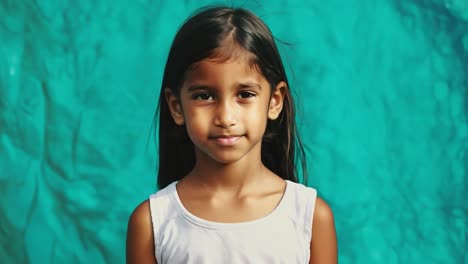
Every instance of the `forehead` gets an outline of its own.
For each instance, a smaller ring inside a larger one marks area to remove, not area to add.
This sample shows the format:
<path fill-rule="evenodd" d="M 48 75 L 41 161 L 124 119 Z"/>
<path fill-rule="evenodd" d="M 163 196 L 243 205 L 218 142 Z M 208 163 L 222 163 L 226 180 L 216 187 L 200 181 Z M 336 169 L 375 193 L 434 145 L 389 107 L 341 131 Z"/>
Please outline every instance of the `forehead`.
<path fill-rule="evenodd" d="M 238 58 L 219 61 L 219 58 L 207 58 L 192 65 L 185 76 L 185 83 L 202 82 L 212 83 L 213 85 L 217 85 L 247 81 L 252 81 L 260 83 L 266 82 L 266 80 L 259 70 L 257 66 L 251 63 L 250 61 L 243 58 Z"/>

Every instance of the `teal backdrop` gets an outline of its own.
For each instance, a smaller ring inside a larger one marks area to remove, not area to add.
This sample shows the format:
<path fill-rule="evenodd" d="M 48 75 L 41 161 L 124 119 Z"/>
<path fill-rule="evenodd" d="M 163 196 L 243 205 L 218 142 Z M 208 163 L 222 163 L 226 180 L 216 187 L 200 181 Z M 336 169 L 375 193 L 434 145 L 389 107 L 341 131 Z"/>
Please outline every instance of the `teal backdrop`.
<path fill-rule="evenodd" d="M 224 4 L 251 9 L 265 21 L 279 40 L 290 44 L 279 44 L 299 107 L 298 121 L 301 133 L 307 147 L 309 182 L 330 205 L 334 211 L 338 236 L 340 263 L 467 263 L 468 172 L 468 1 L 463 0 L 233 1 Z M 50 1 L 3 0 L 0 6 L 0 263 L 124 263 L 127 221 L 132 209 L 156 190 L 157 152 L 152 127 L 165 60 L 175 32 L 186 17 L 199 7 L 223 1 Z"/>

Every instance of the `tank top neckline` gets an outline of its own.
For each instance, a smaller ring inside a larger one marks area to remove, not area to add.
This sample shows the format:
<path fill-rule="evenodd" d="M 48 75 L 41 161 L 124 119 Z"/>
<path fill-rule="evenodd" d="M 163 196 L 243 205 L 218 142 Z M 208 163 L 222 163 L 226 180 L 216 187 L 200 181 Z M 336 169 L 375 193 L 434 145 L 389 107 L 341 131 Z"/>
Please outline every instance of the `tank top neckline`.
<path fill-rule="evenodd" d="M 257 219 L 247 221 L 230 223 L 218 222 L 207 220 L 199 217 L 193 214 L 186 209 L 182 203 L 178 194 L 176 186 L 178 181 L 173 182 L 168 186 L 169 196 L 172 203 L 178 212 L 184 219 L 197 226 L 209 229 L 217 229 L 230 228 L 245 227 L 253 225 L 260 224 L 273 218 L 277 215 L 282 211 L 289 196 L 292 181 L 285 180 L 286 186 L 282 196 L 280 200 L 274 209 L 266 215 L 261 217 Z"/>

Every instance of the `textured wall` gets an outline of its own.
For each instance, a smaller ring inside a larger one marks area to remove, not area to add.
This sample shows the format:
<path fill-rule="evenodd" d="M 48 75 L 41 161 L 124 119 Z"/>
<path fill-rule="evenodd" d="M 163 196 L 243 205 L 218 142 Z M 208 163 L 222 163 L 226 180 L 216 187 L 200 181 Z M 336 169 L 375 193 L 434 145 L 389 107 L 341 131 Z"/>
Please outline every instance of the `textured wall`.
<path fill-rule="evenodd" d="M 300 113 L 298 120 L 308 150 L 310 182 L 330 204 L 335 213 L 339 242 L 340 263 L 467 263 L 468 165 L 468 0 L 366 0 L 334 1 L 228 1 L 234 5 L 250 8 L 265 20 L 278 38 L 292 44 L 281 48 L 298 100 Z M 213 2 L 207 1 L 90 1 L 6 1 L 0 3 L 0 263 L 123 263 L 127 219 L 134 206 L 155 190 L 155 148 L 150 131 L 163 69 L 169 46 L 178 26 L 194 9 Z"/>

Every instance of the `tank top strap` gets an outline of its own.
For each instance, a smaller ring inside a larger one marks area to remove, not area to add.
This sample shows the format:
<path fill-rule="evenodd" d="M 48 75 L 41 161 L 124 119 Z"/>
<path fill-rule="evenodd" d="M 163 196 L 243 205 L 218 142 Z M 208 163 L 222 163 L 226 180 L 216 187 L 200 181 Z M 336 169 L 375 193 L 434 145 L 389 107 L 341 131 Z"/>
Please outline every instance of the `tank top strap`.
<path fill-rule="evenodd" d="M 171 214 L 174 214 L 173 206 L 170 199 L 170 193 L 177 182 L 173 182 L 167 187 L 155 193 L 150 195 L 149 200 L 152 225 L 154 238 L 154 242 L 156 257 L 161 256 L 161 248 L 156 245 L 160 245 L 161 239 L 161 234 L 164 229 L 164 225 L 167 223 L 166 219 L 173 217 Z M 162 263 L 160 259 L 157 259 L 158 263 Z"/>
<path fill-rule="evenodd" d="M 288 213 L 291 218 L 291 220 L 295 222 L 297 227 L 302 229 L 303 234 L 303 238 L 309 245 L 312 237 L 312 228 L 313 218 L 317 193 L 316 189 L 292 182 L 288 182 L 290 188 L 290 192 L 288 197 L 284 197 L 288 199 L 287 203 Z"/>

